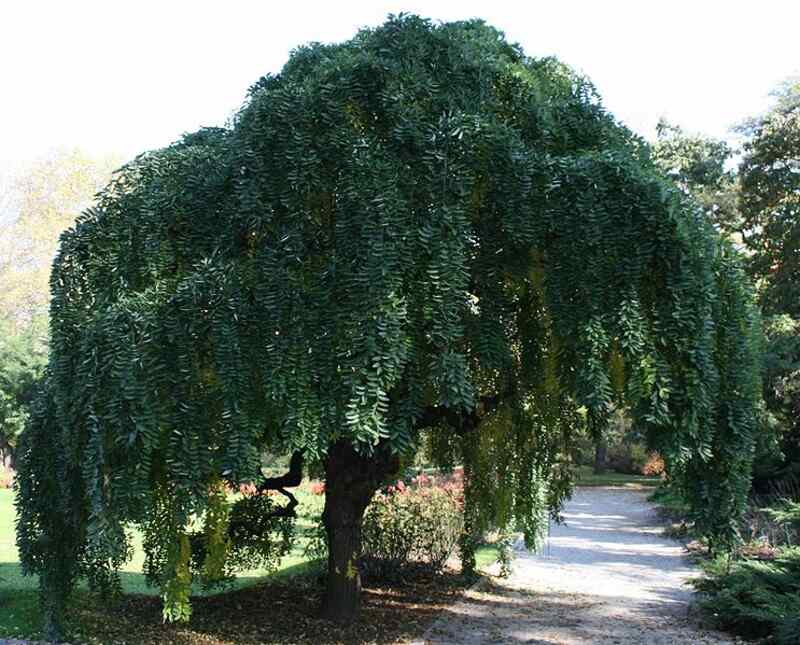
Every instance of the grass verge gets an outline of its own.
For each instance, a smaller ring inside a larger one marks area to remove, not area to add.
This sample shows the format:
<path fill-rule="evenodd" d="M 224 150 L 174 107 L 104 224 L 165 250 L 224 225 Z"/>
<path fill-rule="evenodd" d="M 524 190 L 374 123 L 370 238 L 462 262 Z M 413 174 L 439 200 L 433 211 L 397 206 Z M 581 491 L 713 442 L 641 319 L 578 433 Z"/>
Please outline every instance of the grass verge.
<path fill-rule="evenodd" d="M 600 474 L 595 474 L 590 466 L 581 466 L 578 470 L 578 477 L 576 482 L 578 486 L 620 486 L 632 488 L 651 487 L 657 487 L 661 482 L 661 478 L 657 476 L 649 476 L 624 474 L 610 471 Z"/>

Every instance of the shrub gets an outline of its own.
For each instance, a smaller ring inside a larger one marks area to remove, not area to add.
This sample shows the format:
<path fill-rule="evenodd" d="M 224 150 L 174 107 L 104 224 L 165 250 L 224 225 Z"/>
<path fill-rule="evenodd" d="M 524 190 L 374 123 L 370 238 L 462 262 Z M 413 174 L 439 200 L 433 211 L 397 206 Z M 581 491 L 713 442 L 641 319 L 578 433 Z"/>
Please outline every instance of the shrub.
<path fill-rule="evenodd" d="M 463 523 L 463 486 L 459 472 L 447 478 L 420 475 L 409 482 L 399 481 L 377 493 L 366 510 L 362 530 L 361 570 L 365 576 L 382 579 L 394 579 L 408 573 L 440 573 L 457 546 Z M 307 543 L 306 554 L 313 559 L 327 559 L 327 547 L 324 527 L 320 520 Z"/>
<path fill-rule="evenodd" d="M 242 497 L 231 506 L 228 530 L 231 542 L 229 560 L 230 565 L 238 571 L 258 568 L 276 570 L 282 557 L 290 553 L 294 540 L 294 518 L 278 516 L 274 515 L 276 508 L 272 495 L 263 494 Z"/>
<path fill-rule="evenodd" d="M 658 505 L 658 511 L 661 516 L 674 521 L 681 521 L 686 520 L 690 510 L 689 506 L 687 502 L 676 487 L 668 482 L 662 482 L 649 497 L 650 501 Z"/>
<path fill-rule="evenodd" d="M 231 583 L 236 573 L 252 569 L 277 570 L 282 558 L 290 552 L 294 542 L 295 525 L 294 518 L 275 515 L 276 507 L 273 495 L 261 493 L 243 496 L 231 504 L 226 498 L 217 510 L 219 514 L 214 528 L 210 524 L 212 515 L 210 511 L 206 513 L 204 531 L 191 531 L 188 535 L 190 549 L 189 572 L 208 588 Z M 160 560 L 157 553 L 148 554 L 146 571 L 151 582 L 158 581 L 157 573 Z"/>
<path fill-rule="evenodd" d="M 789 530 L 800 531 L 800 501 L 783 500 L 780 508 L 766 509 L 772 519 L 779 523 Z"/>
<path fill-rule="evenodd" d="M 638 442 L 622 441 L 622 442 L 609 445 L 607 455 L 607 460 L 609 468 L 619 473 L 635 475 L 661 475 L 664 471 L 665 467 L 663 459 L 657 452 L 649 451 L 643 443 Z"/>
<path fill-rule="evenodd" d="M 616 472 L 626 474 L 641 474 L 643 468 L 648 459 L 647 451 L 643 444 L 624 441 L 622 442 L 609 445 L 607 453 L 607 462 L 609 467 Z"/>
<path fill-rule="evenodd" d="M 362 566 L 365 574 L 390 579 L 410 570 L 424 571 L 430 573 L 440 573 L 456 547 L 463 523 L 461 504 L 462 489 L 456 480 L 438 481 L 421 474 L 409 487 L 402 480 L 376 494 L 366 512 L 362 532 Z"/>
<path fill-rule="evenodd" d="M 659 453 L 655 452 L 651 452 L 647 457 L 647 459 L 641 470 L 641 475 L 651 476 L 662 475 L 665 471 L 665 464 L 663 459 Z"/>
<path fill-rule="evenodd" d="M 800 607 L 800 547 L 791 547 L 780 550 L 773 561 L 748 560 L 731 562 L 724 558 L 719 558 L 705 565 L 706 577 L 693 581 L 694 586 L 704 595 L 700 605 L 718 626 L 750 638 L 771 638 L 770 642 L 786 645 L 798 643 Z"/>

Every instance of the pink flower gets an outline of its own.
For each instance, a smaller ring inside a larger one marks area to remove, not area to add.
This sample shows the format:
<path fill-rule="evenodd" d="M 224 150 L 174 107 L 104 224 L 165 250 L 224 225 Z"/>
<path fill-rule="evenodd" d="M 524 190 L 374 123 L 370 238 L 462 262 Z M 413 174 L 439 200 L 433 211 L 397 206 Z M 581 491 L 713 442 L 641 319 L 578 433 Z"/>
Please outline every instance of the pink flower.
<path fill-rule="evenodd" d="M 323 495 L 325 492 L 325 482 L 316 481 L 311 483 L 311 490 L 312 494 L 317 495 Z"/>
<path fill-rule="evenodd" d="M 398 480 L 396 486 L 397 490 L 402 493 L 406 490 L 406 486 L 402 480 Z"/>
<path fill-rule="evenodd" d="M 245 484 L 239 484 L 239 492 L 244 495 L 253 495 L 257 493 L 257 489 L 255 485 L 251 483 Z"/>

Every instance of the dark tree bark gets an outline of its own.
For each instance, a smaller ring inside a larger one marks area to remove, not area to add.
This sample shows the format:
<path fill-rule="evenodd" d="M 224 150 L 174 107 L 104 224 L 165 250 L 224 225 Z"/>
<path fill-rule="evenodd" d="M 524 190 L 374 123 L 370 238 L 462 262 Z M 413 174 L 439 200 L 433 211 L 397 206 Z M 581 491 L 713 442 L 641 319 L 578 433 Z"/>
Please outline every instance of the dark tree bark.
<path fill-rule="evenodd" d="M 594 473 L 597 474 L 602 474 L 606 472 L 607 468 L 607 443 L 605 438 L 600 438 L 596 441 L 595 450 Z"/>
<path fill-rule="evenodd" d="M 326 462 L 325 503 L 323 514 L 329 549 L 327 588 L 322 613 L 325 618 L 338 622 L 350 621 L 356 617 L 360 609 L 361 583 L 358 561 L 361 549 L 361 530 L 364 512 L 375 492 L 388 476 L 396 472 L 399 466 L 399 459 L 385 446 L 379 446 L 371 457 L 361 456 L 349 443 L 341 442 L 331 446 Z"/>
<path fill-rule="evenodd" d="M 300 486 L 302 478 L 304 459 L 304 451 L 297 451 L 292 454 L 290 461 L 289 471 L 282 476 L 270 478 L 266 478 L 258 488 L 259 492 L 274 490 L 279 492 L 289 500 L 287 506 L 279 507 L 269 515 L 272 517 L 287 517 L 296 518 L 295 508 L 299 504 L 294 495 L 285 488 Z"/>

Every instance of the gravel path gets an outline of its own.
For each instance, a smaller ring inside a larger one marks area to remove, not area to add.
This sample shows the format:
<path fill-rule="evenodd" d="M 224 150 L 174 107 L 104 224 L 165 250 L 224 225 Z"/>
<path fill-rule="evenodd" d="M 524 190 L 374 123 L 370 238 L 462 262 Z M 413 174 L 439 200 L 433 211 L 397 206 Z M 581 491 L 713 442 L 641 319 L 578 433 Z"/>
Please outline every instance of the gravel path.
<path fill-rule="evenodd" d="M 700 628 L 690 608 L 691 592 L 685 585 L 687 579 L 698 574 L 687 559 L 681 545 L 662 536 L 662 528 L 653 508 L 646 500 L 646 492 L 619 488 L 579 488 L 563 512 L 565 524 L 552 526 L 550 538 L 539 555 L 522 550 L 518 556 L 509 580 L 489 582 L 467 593 L 464 600 L 448 610 L 427 632 L 425 643 L 435 644 L 456 643 L 468 645 L 510 643 L 526 643 L 532 645 L 638 644 L 657 645 L 706 644 L 722 645 L 738 642 L 733 638 Z"/>

